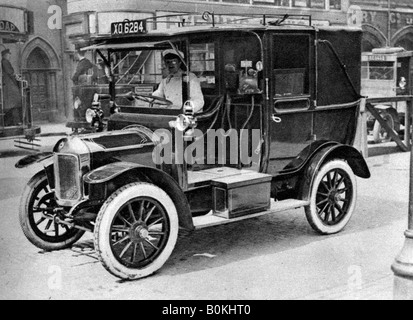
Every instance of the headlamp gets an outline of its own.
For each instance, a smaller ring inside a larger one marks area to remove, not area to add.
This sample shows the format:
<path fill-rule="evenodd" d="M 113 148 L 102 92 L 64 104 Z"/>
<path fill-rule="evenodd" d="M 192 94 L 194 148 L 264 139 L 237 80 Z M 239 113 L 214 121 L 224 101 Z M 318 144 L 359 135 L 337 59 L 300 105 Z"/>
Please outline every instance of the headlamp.
<path fill-rule="evenodd" d="M 64 139 L 59 140 L 54 147 L 53 152 L 57 153 L 61 151 L 66 145 L 67 141 L 67 138 L 62 138 Z"/>

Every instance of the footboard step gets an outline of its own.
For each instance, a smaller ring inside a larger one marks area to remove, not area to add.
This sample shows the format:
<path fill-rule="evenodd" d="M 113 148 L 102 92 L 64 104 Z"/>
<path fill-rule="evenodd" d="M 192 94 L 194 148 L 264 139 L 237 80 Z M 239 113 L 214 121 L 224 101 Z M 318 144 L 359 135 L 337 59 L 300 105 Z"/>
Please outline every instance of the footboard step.
<path fill-rule="evenodd" d="M 256 213 L 240 217 L 229 219 L 217 216 L 213 214 L 197 217 L 193 219 L 195 227 L 198 230 L 210 227 L 222 225 L 242 221 L 248 219 L 256 218 L 265 215 L 295 209 L 307 206 L 311 203 L 310 202 L 300 200 L 290 199 L 277 202 L 272 202 L 271 209 L 266 211 Z"/>

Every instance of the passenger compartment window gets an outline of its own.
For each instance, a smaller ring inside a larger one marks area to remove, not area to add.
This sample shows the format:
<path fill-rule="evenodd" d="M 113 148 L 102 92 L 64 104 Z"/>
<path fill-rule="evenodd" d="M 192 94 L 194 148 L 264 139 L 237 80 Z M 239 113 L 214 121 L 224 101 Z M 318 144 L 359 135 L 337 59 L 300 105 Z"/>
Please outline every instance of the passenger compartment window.
<path fill-rule="evenodd" d="M 304 95 L 305 68 L 298 68 L 296 69 L 276 69 L 274 77 L 275 77 L 275 92 L 276 96 L 293 96 Z"/>
<path fill-rule="evenodd" d="M 309 76 L 309 65 L 310 45 L 309 36 L 305 35 L 291 37 L 287 35 L 274 35 L 273 64 L 273 90 L 275 98 L 292 97 L 307 95 L 310 93 Z"/>

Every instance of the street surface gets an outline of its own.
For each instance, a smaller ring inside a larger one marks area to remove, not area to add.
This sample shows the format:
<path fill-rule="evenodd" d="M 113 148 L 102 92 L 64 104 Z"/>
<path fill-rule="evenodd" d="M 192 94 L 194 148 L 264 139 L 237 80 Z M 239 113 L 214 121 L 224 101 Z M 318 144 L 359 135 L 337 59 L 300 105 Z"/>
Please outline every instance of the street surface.
<path fill-rule="evenodd" d="M 390 268 L 404 242 L 404 232 L 407 226 L 409 172 L 410 154 L 399 152 L 393 143 L 384 144 L 371 152 L 372 156 L 367 159 L 373 177 L 369 180 L 358 179 L 358 207 L 353 218 L 345 231 L 337 235 L 325 237 L 315 234 L 307 222 L 303 209 L 294 210 L 275 215 L 271 215 L 230 225 L 211 228 L 181 237 L 171 258 L 158 273 L 148 278 L 133 282 L 120 281 L 105 270 L 97 259 L 93 246 L 91 235 L 86 235 L 70 250 L 47 253 L 41 251 L 28 242 L 20 228 L 18 220 L 18 209 L 21 193 L 26 182 L 42 167 L 38 165 L 22 170 L 15 169 L 14 163 L 26 153 L 14 149 L 9 141 L 0 141 L 0 299 L 83 299 L 192 300 L 286 299 L 392 299 L 393 274 Z M 43 138 L 43 144 L 51 147 L 58 137 Z"/>

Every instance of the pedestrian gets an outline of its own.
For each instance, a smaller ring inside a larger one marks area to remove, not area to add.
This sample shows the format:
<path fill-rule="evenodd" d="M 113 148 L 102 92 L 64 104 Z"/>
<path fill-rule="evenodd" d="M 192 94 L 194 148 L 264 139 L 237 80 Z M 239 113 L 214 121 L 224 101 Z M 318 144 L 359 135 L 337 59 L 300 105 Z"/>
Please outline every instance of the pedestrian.
<path fill-rule="evenodd" d="M 22 96 L 20 86 L 20 78 L 15 72 L 10 60 L 11 60 L 11 51 L 8 49 L 6 49 L 1 52 L 2 59 L 1 63 L 2 67 L 2 81 L 3 85 L 4 107 L 5 114 L 4 117 L 4 124 L 6 127 L 22 125 L 23 120 L 22 117 L 23 112 L 22 107 Z"/>
<path fill-rule="evenodd" d="M 181 51 L 177 51 L 172 49 L 169 49 L 163 52 L 164 61 L 166 68 L 164 71 L 166 76 L 160 83 L 158 88 L 152 95 L 163 98 L 164 98 L 172 102 L 172 108 L 181 109 L 185 101 L 183 101 L 183 89 L 182 85 L 184 74 L 182 66 L 184 55 Z M 204 99 L 199 80 L 194 73 L 188 72 L 190 95 L 188 99 L 192 101 L 194 105 L 194 113 L 198 113 L 201 112 L 204 106 Z"/>
<path fill-rule="evenodd" d="M 90 60 L 85 57 L 85 52 L 81 51 L 77 51 L 77 56 L 78 62 L 75 73 L 74 74 L 72 78 L 73 83 L 76 85 L 82 85 L 91 84 L 88 78 L 89 72 L 89 71 L 93 69 L 94 65 L 93 64 Z"/>
<path fill-rule="evenodd" d="M 401 77 L 399 81 L 399 86 L 397 88 L 397 95 L 403 95 L 407 94 L 407 82 L 405 77 Z"/>

